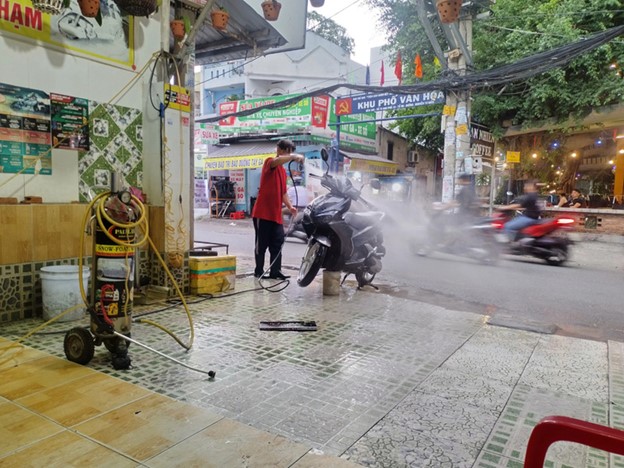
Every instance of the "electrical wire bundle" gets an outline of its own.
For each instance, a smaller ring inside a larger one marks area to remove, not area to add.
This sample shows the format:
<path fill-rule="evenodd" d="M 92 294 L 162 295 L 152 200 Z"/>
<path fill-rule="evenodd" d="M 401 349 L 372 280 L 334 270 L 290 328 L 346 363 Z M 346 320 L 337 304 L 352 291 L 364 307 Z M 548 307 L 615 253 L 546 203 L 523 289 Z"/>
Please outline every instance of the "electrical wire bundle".
<path fill-rule="evenodd" d="M 611 41 L 624 33 L 624 24 L 568 44 L 529 56 L 514 63 L 486 70 L 464 75 L 460 75 L 450 72 L 444 77 L 438 80 L 413 85 L 391 86 L 386 87 L 350 84 L 342 83 L 319 89 L 277 102 L 238 112 L 216 116 L 202 121 L 208 123 L 231 117 L 236 117 L 252 115 L 264 109 L 276 109 L 288 107 L 310 97 L 328 94 L 338 89 L 344 88 L 369 93 L 411 94 L 432 91 L 456 91 L 485 88 L 523 80 L 540 74 L 554 68 L 564 66 L 583 54 L 591 51 Z"/>

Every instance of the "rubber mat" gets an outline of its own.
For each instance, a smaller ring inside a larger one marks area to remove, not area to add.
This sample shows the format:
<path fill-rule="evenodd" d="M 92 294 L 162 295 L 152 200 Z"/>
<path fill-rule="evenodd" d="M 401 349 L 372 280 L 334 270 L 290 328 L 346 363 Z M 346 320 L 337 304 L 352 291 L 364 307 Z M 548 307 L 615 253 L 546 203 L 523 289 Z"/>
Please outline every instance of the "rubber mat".
<path fill-rule="evenodd" d="M 315 321 L 261 321 L 259 327 L 260 330 L 289 331 L 317 331 L 317 326 Z"/>

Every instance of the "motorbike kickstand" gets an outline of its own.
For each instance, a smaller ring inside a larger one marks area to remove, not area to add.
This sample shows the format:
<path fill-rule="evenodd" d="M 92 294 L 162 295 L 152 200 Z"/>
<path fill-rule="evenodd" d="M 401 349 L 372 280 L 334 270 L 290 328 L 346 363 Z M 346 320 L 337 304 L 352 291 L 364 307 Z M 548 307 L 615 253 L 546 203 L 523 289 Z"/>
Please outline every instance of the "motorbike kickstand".
<path fill-rule="evenodd" d="M 343 278 L 340 284 L 342 286 L 346 279 L 349 275 L 351 273 L 346 273 Z"/>

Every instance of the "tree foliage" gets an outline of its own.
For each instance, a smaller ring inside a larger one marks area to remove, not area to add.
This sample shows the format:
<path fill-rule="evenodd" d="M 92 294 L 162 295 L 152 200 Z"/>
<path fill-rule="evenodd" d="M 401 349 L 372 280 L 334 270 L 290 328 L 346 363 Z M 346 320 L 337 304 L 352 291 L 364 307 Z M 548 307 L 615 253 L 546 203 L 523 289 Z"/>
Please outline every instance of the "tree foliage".
<path fill-rule="evenodd" d="M 571 117 L 578 120 L 588 114 L 593 108 L 622 102 L 624 94 L 624 79 L 609 67 L 614 63 L 624 62 L 624 42 L 616 40 L 578 58 L 565 68 L 557 68 L 522 82 L 510 83 L 500 88 L 481 91 L 473 95 L 473 114 L 501 134 L 504 126 L 513 125 L 531 126 L 548 119 L 562 122 Z M 492 15 L 488 20 L 475 22 L 473 43 L 475 66 L 480 70 L 514 62 L 520 58 L 576 41 L 583 37 L 612 27 L 623 19 L 620 13 L 615 12 L 621 8 L 619 0 L 526 0 L 522 2 L 511 0 L 498 0 L 492 7 Z"/>
<path fill-rule="evenodd" d="M 622 103 L 624 99 L 624 61 L 624 40 L 619 38 L 591 52 L 581 56 L 564 68 L 557 68 L 522 82 L 507 83 L 506 85 L 472 92 L 471 112 L 472 118 L 491 128 L 499 138 L 509 125 L 536 126 L 546 121 L 565 123 L 556 134 L 543 134 L 540 138 L 565 141 L 566 133 L 595 108 Z M 583 37 L 623 23 L 624 15 L 620 0 L 498 0 L 489 4 L 490 16 L 484 19 L 475 19 L 473 23 L 473 55 L 475 71 L 487 69 L 513 63 L 519 59 L 579 40 Z M 440 78 L 441 69 L 434 66 L 433 50 L 424 32 L 412 0 L 367 0 L 368 4 L 380 11 L 380 20 L 390 35 L 390 47 L 395 51 L 400 50 L 404 61 L 404 84 L 414 83 L 412 59 L 417 52 L 421 55 L 425 81 Z M 567 184 L 572 183 L 576 170 L 573 164 L 562 165 L 563 149 L 559 148 L 543 152 L 536 161 L 529 157 L 518 170 L 526 176 L 539 176 L 544 180 L 551 180 L 558 170 Z M 429 147 L 442 146 L 439 117 L 399 121 L 397 126 L 406 136 Z M 535 143 L 531 137 L 517 138 L 509 149 L 522 150 L 524 154 L 532 154 Z M 433 17 L 431 23 L 443 49 L 448 49 L 439 22 Z M 404 115 L 432 110 L 417 108 L 396 112 Z M 485 2 L 472 2 L 479 9 L 470 13 L 484 12 Z"/>
<path fill-rule="evenodd" d="M 349 36 L 345 28 L 334 21 L 314 11 L 309 11 L 307 17 L 307 28 L 311 31 L 333 43 L 339 46 L 351 55 L 354 51 L 355 45 L 354 39 Z"/>

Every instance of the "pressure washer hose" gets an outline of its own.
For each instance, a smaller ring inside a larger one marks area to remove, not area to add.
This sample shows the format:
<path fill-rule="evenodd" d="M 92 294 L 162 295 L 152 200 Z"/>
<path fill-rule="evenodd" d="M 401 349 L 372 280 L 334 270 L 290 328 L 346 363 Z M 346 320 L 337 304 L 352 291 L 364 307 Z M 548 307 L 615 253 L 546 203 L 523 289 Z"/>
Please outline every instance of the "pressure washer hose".
<path fill-rule="evenodd" d="M 139 218 L 133 222 L 125 223 L 112 219 L 106 211 L 104 205 L 105 199 L 111 196 L 111 192 L 104 192 L 95 197 L 89 204 L 82 221 L 82 232 L 85 233 L 90 213 L 94 211 L 97 222 L 100 228 L 111 241 L 129 249 L 142 247 L 148 242 L 172 283 L 184 307 L 189 323 L 189 330 L 188 343 L 184 343 L 175 333 L 162 325 L 148 319 L 138 319 L 135 323 L 144 323 L 160 329 L 169 335 L 187 351 L 191 349 L 194 339 L 194 327 L 193 320 L 183 294 L 168 267 L 149 236 L 149 224 L 147 220 L 145 206 L 136 196 L 132 195 L 132 202 L 140 212 Z M 118 239 L 109 232 L 105 225 L 104 221 L 120 229 L 131 229 L 140 228 L 144 236 L 139 241 Z M 84 240 L 86 236 L 82 235 L 80 240 L 79 265 L 79 274 L 82 278 L 83 268 Z M 89 307 L 89 302 L 82 282 L 79 282 L 81 294 L 85 305 Z"/>

